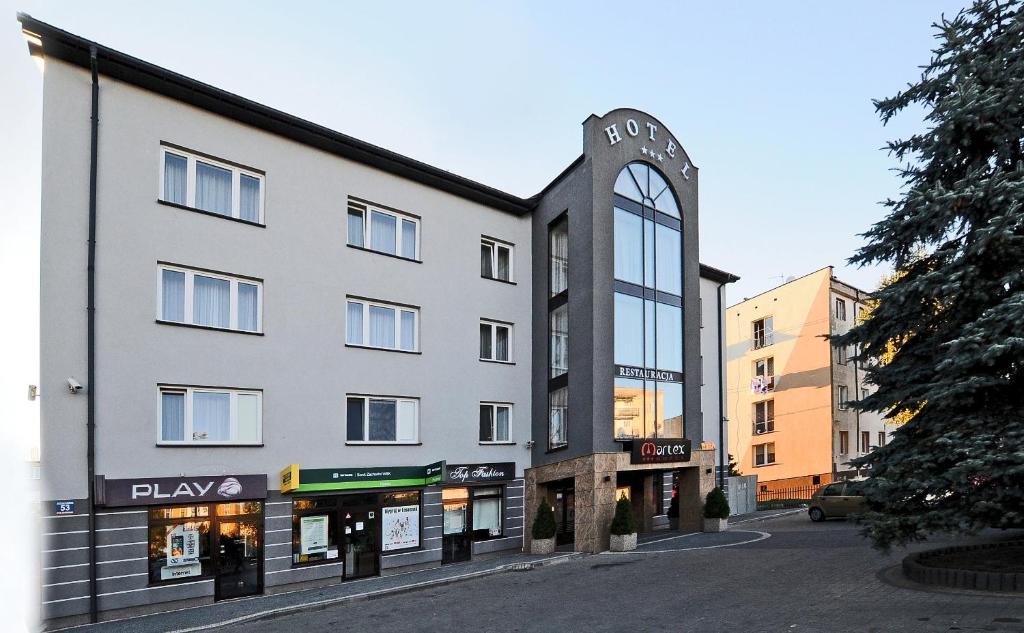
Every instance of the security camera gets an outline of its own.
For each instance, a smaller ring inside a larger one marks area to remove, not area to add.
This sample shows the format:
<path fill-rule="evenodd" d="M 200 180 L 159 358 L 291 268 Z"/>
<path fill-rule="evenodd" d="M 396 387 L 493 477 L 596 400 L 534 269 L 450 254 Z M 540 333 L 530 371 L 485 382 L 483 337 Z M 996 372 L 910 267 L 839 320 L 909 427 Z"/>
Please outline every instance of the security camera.
<path fill-rule="evenodd" d="M 82 385 L 72 377 L 67 378 L 67 383 L 69 390 L 71 394 L 76 394 L 83 389 Z"/>

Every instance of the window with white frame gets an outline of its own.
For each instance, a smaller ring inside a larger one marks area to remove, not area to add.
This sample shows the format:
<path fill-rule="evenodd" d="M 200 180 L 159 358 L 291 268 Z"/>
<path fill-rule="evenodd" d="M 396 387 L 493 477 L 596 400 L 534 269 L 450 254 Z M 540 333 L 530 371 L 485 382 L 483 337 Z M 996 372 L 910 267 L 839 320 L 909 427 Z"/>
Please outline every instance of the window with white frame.
<path fill-rule="evenodd" d="M 262 392 L 254 390 L 231 390 L 218 388 L 161 386 L 159 390 L 158 411 L 158 443 L 172 445 L 240 444 L 245 445 L 261 444 L 262 440 Z"/>
<path fill-rule="evenodd" d="M 753 349 L 759 349 L 773 344 L 774 329 L 773 328 L 773 317 L 769 316 L 752 322 L 752 344 Z"/>
<path fill-rule="evenodd" d="M 486 237 L 481 237 L 481 277 L 509 282 L 513 281 L 513 245 Z"/>
<path fill-rule="evenodd" d="M 502 443 L 509 442 L 509 429 L 512 406 L 508 404 L 494 403 L 485 403 L 480 403 L 479 439 L 480 443 Z"/>
<path fill-rule="evenodd" d="M 841 410 L 847 410 L 849 401 L 848 387 L 842 385 L 838 387 L 838 408 Z"/>
<path fill-rule="evenodd" d="M 157 317 L 159 321 L 250 332 L 262 332 L 262 281 L 176 266 L 163 264 L 158 266 L 157 294 Z"/>
<path fill-rule="evenodd" d="M 393 305 L 385 303 L 350 297 L 347 301 L 346 336 L 346 344 L 390 350 L 418 351 L 419 308 Z"/>
<path fill-rule="evenodd" d="M 774 400 L 768 400 L 754 403 L 754 421 L 753 430 L 755 434 L 762 434 L 774 431 Z"/>
<path fill-rule="evenodd" d="M 347 402 L 346 438 L 348 443 L 379 443 L 412 444 L 418 442 L 418 399 L 353 395 L 348 395 Z"/>
<path fill-rule="evenodd" d="M 512 325 L 493 321 L 481 320 L 480 325 L 480 360 L 507 362 L 512 362 L 511 351 Z"/>
<path fill-rule="evenodd" d="M 357 202 L 350 200 L 348 204 L 348 245 L 367 249 L 411 260 L 419 260 L 419 219 L 399 212 Z"/>
<path fill-rule="evenodd" d="M 886 433 L 883 431 L 878 431 L 877 435 L 878 437 L 878 441 L 877 446 L 881 447 L 885 446 L 886 442 Z"/>
<path fill-rule="evenodd" d="M 775 446 L 774 442 L 753 445 L 753 466 L 762 466 L 776 463 Z"/>
<path fill-rule="evenodd" d="M 161 146 L 160 179 L 160 200 L 211 213 L 259 224 L 264 224 L 264 174 L 221 161 L 169 146 Z"/>
<path fill-rule="evenodd" d="M 753 361 L 753 370 L 752 393 L 764 393 L 774 389 L 775 385 L 774 380 L 775 376 L 774 365 L 774 357 L 768 357 Z"/>

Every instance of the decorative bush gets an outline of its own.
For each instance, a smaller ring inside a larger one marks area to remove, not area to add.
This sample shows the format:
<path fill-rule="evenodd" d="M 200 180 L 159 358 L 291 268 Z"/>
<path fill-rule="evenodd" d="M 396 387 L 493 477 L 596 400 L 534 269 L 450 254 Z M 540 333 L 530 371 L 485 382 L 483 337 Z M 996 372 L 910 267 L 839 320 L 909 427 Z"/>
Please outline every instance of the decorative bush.
<path fill-rule="evenodd" d="M 711 519 L 727 519 L 730 514 L 730 510 L 727 499 L 720 488 L 716 487 L 707 495 L 704 510 L 704 517 Z"/>
<path fill-rule="evenodd" d="M 611 526 L 611 533 L 614 535 L 626 535 L 636 533 L 631 501 L 623 494 L 617 502 L 614 517 Z"/>
<path fill-rule="evenodd" d="M 532 535 L 533 539 L 549 539 L 554 537 L 556 532 L 556 524 L 553 510 L 546 500 L 542 499 L 539 504 L 532 528 Z"/>

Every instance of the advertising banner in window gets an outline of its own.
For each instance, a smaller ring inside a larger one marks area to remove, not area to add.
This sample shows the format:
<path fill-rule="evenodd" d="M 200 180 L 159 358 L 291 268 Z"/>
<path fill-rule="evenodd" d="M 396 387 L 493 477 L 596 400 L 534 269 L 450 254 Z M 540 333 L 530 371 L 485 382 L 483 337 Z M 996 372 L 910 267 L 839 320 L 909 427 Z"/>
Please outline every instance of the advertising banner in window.
<path fill-rule="evenodd" d="M 448 465 L 445 483 L 450 484 L 477 483 L 511 480 L 515 478 L 515 462 L 506 462 L 504 463 L 460 464 Z"/>
<path fill-rule="evenodd" d="M 382 551 L 390 551 L 418 547 L 420 543 L 420 529 L 419 525 L 420 505 L 410 505 L 408 506 L 386 507 L 381 508 L 382 516 Z"/>
<path fill-rule="evenodd" d="M 318 554 L 326 552 L 328 548 L 328 523 L 329 517 L 326 515 L 317 515 L 315 516 L 303 516 L 300 520 L 300 554 L 305 555 Z"/>
<path fill-rule="evenodd" d="M 655 380 L 665 382 L 683 382 L 683 373 L 674 371 L 661 370 L 625 365 L 615 365 L 615 378 L 625 378 L 649 380 Z"/>
<path fill-rule="evenodd" d="M 633 441 L 631 464 L 642 464 L 676 462 L 685 462 L 690 460 L 692 443 L 686 439 L 669 439 L 652 438 L 642 440 L 638 439 Z"/>
<path fill-rule="evenodd" d="M 167 532 L 166 541 L 166 565 L 161 570 L 161 580 L 167 580 L 201 575 L 200 550 L 200 530 L 180 524 L 175 526 Z"/>

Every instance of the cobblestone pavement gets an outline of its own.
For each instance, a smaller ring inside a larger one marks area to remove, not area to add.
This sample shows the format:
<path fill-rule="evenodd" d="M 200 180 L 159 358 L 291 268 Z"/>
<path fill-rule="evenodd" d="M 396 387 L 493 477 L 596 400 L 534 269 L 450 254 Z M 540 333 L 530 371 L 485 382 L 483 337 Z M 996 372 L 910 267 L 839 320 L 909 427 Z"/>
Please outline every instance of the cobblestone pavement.
<path fill-rule="evenodd" d="M 531 571 L 508 573 L 232 626 L 232 633 L 360 631 L 543 631 L 852 632 L 1006 631 L 1024 633 L 1024 597 L 922 590 L 888 583 L 881 577 L 907 553 L 901 549 L 886 557 L 873 550 L 847 521 L 812 524 L 803 512 L 769 519 L 744 522 L 725 535 L 694 535 L 665 540 L 649 539 L 637 553 L 595 555 Z"/>

